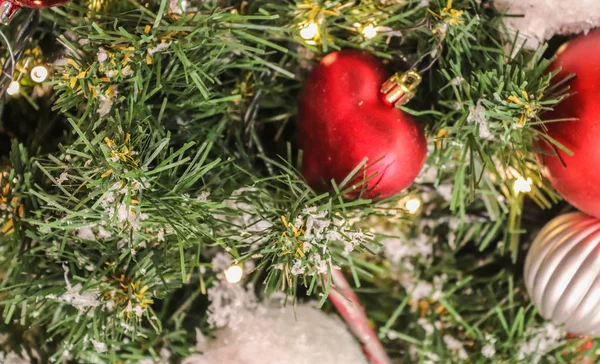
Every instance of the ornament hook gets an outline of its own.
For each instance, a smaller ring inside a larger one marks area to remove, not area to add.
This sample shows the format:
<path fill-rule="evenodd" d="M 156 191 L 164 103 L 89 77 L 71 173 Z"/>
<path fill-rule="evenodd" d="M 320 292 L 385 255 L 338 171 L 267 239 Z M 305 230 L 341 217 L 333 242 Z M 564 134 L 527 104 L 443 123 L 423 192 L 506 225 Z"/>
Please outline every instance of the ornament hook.
<path fill-rule="evenodd" d="M 383 84 L 380 91 L 384 96 L 385 100 L 397 107 L 403 106 L 411 100 L 415 96 L 417 87 L 422 80 L 421 74 L 413 70 L 410 70 L 402 73 L 400 72 L 396 73 Z"/>

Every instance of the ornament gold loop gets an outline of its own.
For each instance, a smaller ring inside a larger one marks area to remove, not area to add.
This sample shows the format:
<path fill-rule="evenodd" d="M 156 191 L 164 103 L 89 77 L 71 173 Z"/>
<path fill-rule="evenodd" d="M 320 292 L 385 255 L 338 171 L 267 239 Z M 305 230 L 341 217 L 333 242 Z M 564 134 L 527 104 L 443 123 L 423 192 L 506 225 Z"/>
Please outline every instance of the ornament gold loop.
<path fill-rule="evenodd" d="M 421 83 L 422 79 L 421 75 L 417 72 L 413 70 L 408 71 L 403 73 L 399 72 L 390 77 L 382 86 L 380 90 L 384 95 L 386 101 L 395 106 L 399 107 L 407 103 L 415 96 L 417 87 Z"/>

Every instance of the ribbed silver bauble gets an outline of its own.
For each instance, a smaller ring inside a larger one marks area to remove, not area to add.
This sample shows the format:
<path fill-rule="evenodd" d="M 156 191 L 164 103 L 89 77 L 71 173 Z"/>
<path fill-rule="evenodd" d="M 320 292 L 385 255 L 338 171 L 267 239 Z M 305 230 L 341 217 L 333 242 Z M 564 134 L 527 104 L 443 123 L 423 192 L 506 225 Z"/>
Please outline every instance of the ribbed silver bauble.
<path fill-rule="evenodd" d="M 526 288 L 535 305 L 543 317 L 551 320 L 556 324 L 564 324 L 567 331 L 573 334 L 592 336 L 600 336 L 600 219 L 577 212 L 563 215 L 552 220 L 543 228 L 534 241 L 527 255 L 524 272 Z"/>

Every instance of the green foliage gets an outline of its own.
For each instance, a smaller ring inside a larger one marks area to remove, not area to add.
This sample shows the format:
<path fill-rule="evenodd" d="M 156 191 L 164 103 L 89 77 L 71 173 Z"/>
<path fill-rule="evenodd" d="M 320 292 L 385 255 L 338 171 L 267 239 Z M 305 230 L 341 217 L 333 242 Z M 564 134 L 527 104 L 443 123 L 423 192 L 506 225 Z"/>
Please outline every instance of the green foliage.
<path fill-rule="evenodd" d="M 348 273 L 391 355 L 406 361 L 465 361 L 462 352 L 448 344 L 448 335 L 462 342 L 471 362 L 486 362 L 482 349 L 491 343 L 499 361 L 512 361 L 542 325 L 526 296 L 520 275 L 523 253 L 520 237 L 541 222 L 531 218 L 522 223 L 524 201 L 534 201 L 529 211 L 551 207 L 559 198 L 541 179 L 533 153 L 541 113 L 560 100 L 566 90 L 550 90 L 544 48 L 534 52 L 521 49 L 502 27 L 501 16 L 487 3 L 463 0 L 452 3 L 432 1 L 428 8 L 419 1 L 192 1 L 184 14 L 174 13 L 168 1 L 107 0 L 78 2 L 43 11 L 39 30 L 57 39 L 66 56 L 43 94 L 26 100 L 37 108 L 49 99 L 60 126 L 52 139 L 41 133 L 26 139 L 12 137 L 12 152 L 2 165 L 3 201 L 10 206 L 0 222 L 0 307 L 3 311 L 1 330 L 10 334 L 4 348 L 50 361 L 69 357 L 81 362 L 125 362 L 157 357 L 164 347 L 180 358 L 189 355 L 195 343 L 195 327 L 210 333 L 208 291 L 224 278 L 214 258 L 225 252 L 245 268 L 259 295 L 285 291 L 290 303 L 309 295 L 326 305 L 329 286 L 323 275 L 340 266 Z M 327 52 L 345 48 L 362 49 L 385 59 L 391 72 L 414 66 L 425 76 L 416 98 L 404 109 L 425 126 L 431 148 L 424 172 L 411 189 L 387 201 L 348 200 L 352 177 L 333 185 L 332 192 L 319 194 L 306 185 L 298 172 L 301 155 L 294 142 L 297 94 L 311 65 Z M 543 348 L 560 360 L 581 342 Z M 407 212 L 403 203 L 417 195 L 424 203 L 416 217 Z M 528 198 L 512 189 L 517 178 L 532 179 Z M 314 39 L 303 39 L 298 31 L 314 21 L 319 33 Z M 377 28 L 376 37 L 366 37 L 361 33 L 368 24 Z M 22 114 L 37 115 L 39 125 L 46 116 L 22 106 Z M 0 131 L 13 125 L 5 116 Z M 21 93 L 32 93 L 29 85 Z"/>

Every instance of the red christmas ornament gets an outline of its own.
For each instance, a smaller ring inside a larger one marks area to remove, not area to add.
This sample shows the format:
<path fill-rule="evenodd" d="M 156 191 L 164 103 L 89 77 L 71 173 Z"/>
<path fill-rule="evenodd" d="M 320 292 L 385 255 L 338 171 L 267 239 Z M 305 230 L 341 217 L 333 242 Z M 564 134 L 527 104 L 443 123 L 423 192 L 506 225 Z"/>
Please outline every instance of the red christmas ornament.
<path fill-rule="evenodd" d="M 44 8 L 51 7 L 64 4 L 65 3 L 69 1 L 70 0 L 10 0 L 10 2 L 21 7 L 36 8 Z"/>
<path fill-rule="evenodd" d="M 63 4 L 71 0 L 0 0 L 0 23 L 5 24 L 9 22 L 13 15 L 17 12 L 20 7 L 35 8 L 44 8 L 56 6 Z"/>
<path fill-rule="evenodd" d="M 300 99 L 299 122 L 299 144 L 304 149 L 302 174 L 312 187 L 321 190 L 331 188 L 330 179 L 340 183 L 367 156 L 369 166 L 358 174 L 354 184 L 378 171 L 367 184 L 363 197 L 382 199 L 398 193 L 410 185 L 419 173 L 424 163 L 427 149 L 423 131 L 408 115 L 383 100 L 380 89 L 386 79 L 386 72 L 382 64 L 370 54 L 354 51 L 341 51 L 328 54 L 311 73 L 305 85 Z"/>
<path fill-rule="evenodd" d="M 556 69 L 562 67 L 560 73 L 553 79 L 557 82 L 570 74 L 576 74 L 570 82 L 572 95 L 555 106 L 553 111 L 544 116 L 544 120 L 565 119 L 578 119 L 571 121 L 545 123 L 549 135 L 573 153 L 571 156 L 545 142 L 538 142 L 536 146 L 548 153 L 559 153 L 560 159 L 554 155 L 539 154 L 538 158 L 547 169 L 547 176 L 554 187 L 566 200 L 583 212 L 600 218 L 600 140 L 600 30 L 577 38 L 563 46 L 551 68 Z"/>

